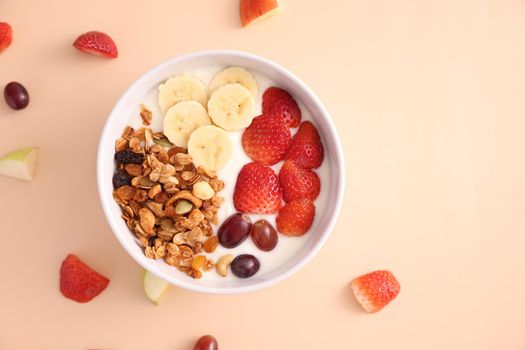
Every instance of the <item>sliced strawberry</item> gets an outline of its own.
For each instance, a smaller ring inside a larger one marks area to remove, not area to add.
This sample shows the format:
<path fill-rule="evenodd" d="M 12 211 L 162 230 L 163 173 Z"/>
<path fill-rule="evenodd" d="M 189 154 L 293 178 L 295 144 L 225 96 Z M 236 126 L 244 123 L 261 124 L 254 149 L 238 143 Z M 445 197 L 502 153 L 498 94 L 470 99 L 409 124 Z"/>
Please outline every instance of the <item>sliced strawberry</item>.
<path fill-rule="evenodd" d="M 314 125 L 308 121 L 302 123 L 297 132 L 293 137 L 288 150 L 285 156 L 285 160 L 292 160 L 299 166 L 306 169 L 317 168 L 320 166 L 324 158 L 324 149 L 318 132 Z"/>
<path fill-rule="evenodd" d="M 263 110 L 263 114 L 271 114 L 280 116 L 288 127 L 293 128 L 297 127 L 301 121 L 301 111 L 295 99 L 286 91 L 280 88 L 274 87 L 270 87 L 264 92 L 262 106 Z"/>
<path fill-rule="evenodd" d="M 260 163 L 252 162 L 244 166 L 239 173 L 233 197 L 235 208 L 239 211 L 244 213 L 265 214 L 272 214 L 277 212 L 281 208 L 282 198 L 282 193 L 278 179 L 278 177 L 271 168 Z"/>
<path fill-rule="evenodd" d="M 316 199 L 320 192 L 320 179 L 316 173 L 309 169 L 304 169 L 298 166 L 292 160 L 288 160 L 284 162 L 279 173 L 279 178 L 283 193 L 283 198 L 287 203 L 296 199 L 306 198 L 312 200 L 312 201 Z"/>
<path fill-rule="evenodd" d="M 311 200 L 304 198 L 300 199 L 294 200 L 286 204 L 279 212 L 276 219 L 276 222 L 278 230 L 281 234 L 289 236 L 300 236 L 306 233 L 312 225 L 315 214 L 315 206 Z"/>
<path fill-rule="evenodd" d="M 90 31 L 79 36 L 74 42 L 73 46 L 79 50 L 91 54 L 101 56 L 109 58 L 118 58 L 118 51 L 116 46 L 113 40 L 106 34 L 101 32 L 95 31 Z"/>
<path fill-rule="evenodd" d="M 368 312 L 376 312 L 380 310 L 393 300 L 400 293 L 400 284 L 392 273 L 388 271 L 375 271 L 368 274 L 358 277 L 351 282 L 351 288 L 356 298 L 363 308 Z"/>
<path fill-rule="evenodd" d="M 60 290 L 65 297 L 71 299 L 80 303 L 84 303 L 89 301 L 98 295 L 107 287 L 109 280 L 89 267 L 74 255 L 69 254 L 62 263 L 60 271 Z"/>
<path fill-rule="evenodd" d="M 5 49 L 9 47 L 12 42 L 13 37 L 13 33 L 12 28 L 8 23 L 4 22 L 0 22 L 0 53 L 4 51 Z"/>
<path fill-rule="evenodd" d="M 291 134 L 289 129 L 280 118 L 273 118 L 272 116 L 262 115 L 253 119 L 251 125 L 245 129 L 242 138 L 242 145 L 247 155 L 253 160 L 266 165 L 272 165 L 282 160 L 288 148 L 291 138 Z"/>

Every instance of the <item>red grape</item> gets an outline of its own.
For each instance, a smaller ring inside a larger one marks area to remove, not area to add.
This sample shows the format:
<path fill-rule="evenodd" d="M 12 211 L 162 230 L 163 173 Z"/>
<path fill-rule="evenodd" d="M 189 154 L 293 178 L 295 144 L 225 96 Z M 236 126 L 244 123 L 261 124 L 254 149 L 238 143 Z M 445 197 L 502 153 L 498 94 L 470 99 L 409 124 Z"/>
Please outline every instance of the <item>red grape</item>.
<path fill-rule="evenodd" d="M 229 248 L 233 248 L 241 244 L 248 236 L 250 232 L 252 225 L 250 217 L 247 216 L 240 213 L 237 213 L 232 215 L 224 221 L 218 231 L 218 236 L 220 244 L 224 247 Z"/>
<path fill-rule="evenodd" d="M 205 335 L 205 336 L 200 337 L 197 341 L 194 346 L 194 350 L 218 350 L 218 345 L 217 341 L 213 336 L 209 335 Z"/>
<path fill-rule="evenodd" d="M 260 250 L 265 251 L 270 251 L 274 249 L 277 244 L 278 240 L 278 236 L 277 232 L 273 226 L 266 220 L 262 219 L 263 220 L 259 220 L 252 225 L 251 233 L 251 237 L 254 243 Z"/>
<path fill-rule="evenodd" d="M 247 254 L 243 254 L 236 257 L 232 262 L 230 266 L 233 274 L 240 278 L 246 278 L 250 277 L 254 275 L 259 271 L 260 265 L 259 260 L 255 256 Z"/>
<path fill-rule="evenodd" d="M 8 105 L 13 109 L 17 110 L 25 108 L 29 102 L 29 95 L 25 87 L 21 84 L 17 82 L 11 82 L 5 86 L 4 91 L 4 97 Z"/>

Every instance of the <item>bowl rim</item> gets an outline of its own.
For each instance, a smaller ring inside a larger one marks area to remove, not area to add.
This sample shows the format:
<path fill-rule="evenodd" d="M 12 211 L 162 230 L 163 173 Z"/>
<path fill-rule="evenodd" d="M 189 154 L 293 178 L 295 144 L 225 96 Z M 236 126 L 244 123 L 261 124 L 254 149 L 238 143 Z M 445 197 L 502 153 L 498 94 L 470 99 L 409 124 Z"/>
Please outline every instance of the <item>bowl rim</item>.
<path fill-rule="evenodd" d="M 141 267 L 160 278 L 165 280 L 171 284 L 188 290 L 211 294 L 237 294 L 259 290 L 272 286 L 285 280 L 303 268 L 319 251 L 324 245 L 333 231 L 341 210 L 345 189 L 345 165 L 342 146 L 335 126 L 329 113 L 321 101 L 310 87 L 289 70 L 270 60 L 254 54 L 236 50 L 217 49 L 213 50 L 200 50 L 176 56 L 157 65 L 140 76 L 124 91 L 112 109 L 105 122 L 99 141 L 97 156 L 97 187 L 104 214 L 113 234 L 124 249 Z M 320 237 L 310 250 L 293 266 L 275 277 L 249 286 L 233 287 L 220 287 L 196 285 L 186 281 L 166 276 L 152 264 L 148 264 L 143 254 L 139 254 L 134 250 L 130 248 L 130 242 L 136 244 L 135 240 L 130 240 L 124 237 L 115 223 L 116 218 L 110 215 L 109 201 L 104 197 L 108 195 L 102 186 L 103 176 L 102 170 L 104 166 L 102 161 L 105 141 L 110 135 L 110 122 L 118 115 L 117 113 L 125 102 L 130 96 L 133 89 L 149 76 L 153 75 L 169 66 L 185 61 L 190 61 L 205 56 L 231 56 L 253 61 L 259 64 L 268 66 L 298 86 L 318 108 L 326 124 L 326 129 L 332 138 L 335 146 L 335 158 L 338 164 L 337 191 L 335 202 L 334 211 Z"/>

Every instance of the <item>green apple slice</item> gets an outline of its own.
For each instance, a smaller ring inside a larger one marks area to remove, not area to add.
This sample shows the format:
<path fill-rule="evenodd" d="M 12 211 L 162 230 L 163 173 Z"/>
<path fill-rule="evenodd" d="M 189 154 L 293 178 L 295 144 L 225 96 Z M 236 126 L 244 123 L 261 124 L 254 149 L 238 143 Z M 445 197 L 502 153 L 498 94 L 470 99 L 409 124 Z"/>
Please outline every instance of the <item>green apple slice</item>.
<path fill-rule="evenodd" d="M 3 175 L 23 180 L 30 181 L 33 177 L 38 156 L 38 148 L 34 147 L 29 147 L 14 151 L 0 158 L 0 175 Z"/>
<path fill-rule="evenodd" d="M 143 283 L 144 291 L 148 299 L 157 305 L 159 304 L 161 300 L 169 289 L 170 285 L 169 283 L 159 278 L 153 274 L 146 270 L 144 273 Z"/>

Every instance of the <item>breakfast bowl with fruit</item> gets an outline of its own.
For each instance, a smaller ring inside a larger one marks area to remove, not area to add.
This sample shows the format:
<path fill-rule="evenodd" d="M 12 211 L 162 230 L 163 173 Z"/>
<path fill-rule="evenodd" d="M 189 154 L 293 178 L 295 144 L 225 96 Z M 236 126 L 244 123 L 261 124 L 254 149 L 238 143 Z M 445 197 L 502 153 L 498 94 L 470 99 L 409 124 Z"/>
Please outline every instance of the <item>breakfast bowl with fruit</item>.
<path fill-rule="evenodd" d="M 103 210 L 114 234 L 126 251 L 149 273 L 173 285 L 196 291 L 221 294 L 247 292 L 270 286 L 292 275 L 313 257 L 330 235 L 340 210 L 344 189 L 344 163 L 341 145 L 330 115 L 309 87 L 293 74 L 276 63 L 248 53 L 221 50 L 197 52 L 175 58 L 156 67 L 137 80 L 122 96 L 109 116 L 100 139 L 97 163 L 98 188 Z"/>

